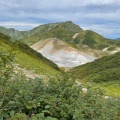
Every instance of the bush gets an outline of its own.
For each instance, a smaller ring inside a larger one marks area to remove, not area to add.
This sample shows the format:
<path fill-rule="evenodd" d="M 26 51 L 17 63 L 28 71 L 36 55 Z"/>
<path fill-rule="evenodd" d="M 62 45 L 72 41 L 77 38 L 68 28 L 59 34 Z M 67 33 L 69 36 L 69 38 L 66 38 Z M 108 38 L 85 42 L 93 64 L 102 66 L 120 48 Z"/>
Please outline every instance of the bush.
<path fill-rule="evenodd" d="M 94 89 L 88 88 L 88 92 L 83 94 L 82 89 L 82 85 L 78 86 L 73 79 L 70 79 L 66 74 L 63 78 L 59 76 L 54 78 L 50 78 L 48 82 L 44 81 L 43 79 L 37 78 L 33 80 L 25 77 L 21 75 L 15 74 L 13 70 L 12 69 L 12 59 L 3 59 L 6 58 L 11 58 L 11 54 L 7 54 L 3 51 L 0 57 L 1 62 L 0 67 L 2 71 L 6 71 L 8 66 L 11 68 L 7 76 L 1 77 L 5 79 L 0 79 L 1 84 L 0 85 L 1 89 L 0 100 L 0 118 L 1 120 L 5 119 L 10 120 L 42 120 L 115 120 L 117 117 L 117 113 L 119 105 L 118 100 L 115 100 L 111 98 L 106 100 L 107 99 L 102 98 L 103 94 L 99 89 Z M 6 60 L 5 64 L 3 64 L 2 60 Z"/>

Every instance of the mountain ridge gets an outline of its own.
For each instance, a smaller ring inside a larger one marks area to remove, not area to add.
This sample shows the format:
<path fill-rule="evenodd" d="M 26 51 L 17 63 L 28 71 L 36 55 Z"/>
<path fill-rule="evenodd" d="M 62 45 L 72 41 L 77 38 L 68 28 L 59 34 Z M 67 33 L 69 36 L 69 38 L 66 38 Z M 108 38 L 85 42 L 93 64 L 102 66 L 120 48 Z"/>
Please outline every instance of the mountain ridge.
<path fill-rule="evenodd" d="M 82 28 L 70 21 L 66 21 L 68 22 L 62 22 L 52 23 L 41 25 L 36 27 L 31 30 L 27 31 L 17 31 L 13 29 L 8 29 L 8 33 L 7 31 L 6 34 L 8 34 L 12 36 L 12 39 L 16 39 L 16 38 L 29 46 L 31 46 L 41 41 L 40 43 L 43 44 L 43 43 L 45 44 L 46 39 L 52 38 L 56 38 L 62 41 L 63 41 L 67 48 L 68 48 L 72 47 L 75 51 L 77 50 L 92 56 L 97 58 L 101 57 L 105 55 L 109 55 L 120 51 L 120 41 L 116 40 L 112 40 L 105 38 L 97 33 L 93 31 L 89 30 L 83 30 Z M 57 46 L 56 41 L 52 42 L 55 44 L 53 47 Z M 43 56 L 47 54 L 46 52 L 43 52 Z M 4 33 L 6 29 L 3 29 L 3 31 Z M 59 51 L 56 49 L 54 49 L 54 51 Z M 49 44 L 51 46 L 47 46 L 48 48 L 52 46 Z M 74 52 L 74 55 L 76 55 L 76 52 Z M 66 51 L 65 53 L 62 53 L 65 55 Z M 9 31 L 11 31 L 13 32 L 9 32 Z M 67 53 L 68 57 L 70 54 L 68 55 Z M 60 41 L 59 44 L 61 43 Z M 76 58 L 77 60 L 77 55 Z M 70 58 L 69 56 L 68 58 Z M 60 45 L 59 46 L 60 48 Z M 48 52 L 49 54 L 49 51 Z M 49 57 L 50 59 L 50 56 Z"/>
<path fill-rule="evenodd" d="M 21 40 L 27 44 L 29 45 L 33 45 L 34 43 L 40 41 L 38 40 L 48 39 L 46 38 L 56 37 L 62 40 L 70 43 L 73 44 L 79 48 L 79 44 L 87 45 L 92 48 L 97 49 L 101 49 L 109 46 L 109 44 L 114 44 L 116 47 L 116 45 L 120 46 L 120 45 L 119 41 L 114 41 L 111 39 L 109 39 L 105 38 L 97 33 L 90 30 L 84 30 L 79 26 L 75 24 L 71 21 L 67 21 L 65 22 L 61 22 L 51 23 L 40 25 L 30 30 L 26 31 L 19 31 L 12 28 L 6 29 L 8 28 L 0 27 L 0 32 L 9 36 L 14 39 Z M 102 43 L 102 41 L 105 44 L 104 46 Z M 99 44 L 101 45 L 96 45 Z M 100 42 L 101 40 L 101 44 Z M 75 35 L 77 36 L 74 36 Z M 99 40 L 96 40 L 97 39 Z"/>

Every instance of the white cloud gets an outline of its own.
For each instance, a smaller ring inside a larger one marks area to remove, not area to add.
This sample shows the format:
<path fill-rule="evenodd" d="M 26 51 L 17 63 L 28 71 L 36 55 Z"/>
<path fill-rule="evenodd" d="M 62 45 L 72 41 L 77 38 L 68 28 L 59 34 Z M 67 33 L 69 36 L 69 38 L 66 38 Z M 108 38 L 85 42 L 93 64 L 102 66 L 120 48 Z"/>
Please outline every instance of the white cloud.
<path fill-rule="evenodd" d="M 0 26 L 2 26 L 8 28 L 14 28 L 20 30 L 28 30 L 38 26 L 42 24 L 33 23 L 19 22 L 15 22 L 11 21 L 9 22 L 0 22 Z"/>
<path fill-rule="evenodd" d="M 29 26 L 34 27 L 40 25 L 40 24 L 35 23 L 31 23 L 19 22 L 15 22 L 11 21 L 9 22 L 2 22 L 1 21 L 0 26 L 7 26 L 5 27 L 14 26 Z"/>
<path fill-rule="evenodd" d="M 6 27 L 12 27 L 20 29 L 22 25 L 22 29 L 27 28 L 31 28 L 36 26 L 40 24 L 51 22 L 57 22 L 70 20 L 76 23 L 85 28 L 91 29 L 104 35 L 109 33 L 105 31 L 114 31 L 114 33 L 118 34 L 118 28 L 120 28 L 120 0 L 59 0 L 61 1 L 55 0 L 0 0 L 0 25 L 2 25 Z M 108 29 L 110 30 L 105 30 Z"/>

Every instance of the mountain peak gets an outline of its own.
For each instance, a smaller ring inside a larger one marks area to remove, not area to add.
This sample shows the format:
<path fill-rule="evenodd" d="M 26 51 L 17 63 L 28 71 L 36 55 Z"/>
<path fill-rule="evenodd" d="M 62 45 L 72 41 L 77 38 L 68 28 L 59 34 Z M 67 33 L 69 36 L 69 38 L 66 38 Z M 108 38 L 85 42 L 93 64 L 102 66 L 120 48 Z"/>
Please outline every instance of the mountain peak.
<path fill-rule="evenodd" d="M 58 24 L 63 27 L 67 30 L 75 32 L 79 32 L 83 29 L 78 25 L 77 25 L 71 21 L 65 21 L 67 22 L 62 22 Z"/>

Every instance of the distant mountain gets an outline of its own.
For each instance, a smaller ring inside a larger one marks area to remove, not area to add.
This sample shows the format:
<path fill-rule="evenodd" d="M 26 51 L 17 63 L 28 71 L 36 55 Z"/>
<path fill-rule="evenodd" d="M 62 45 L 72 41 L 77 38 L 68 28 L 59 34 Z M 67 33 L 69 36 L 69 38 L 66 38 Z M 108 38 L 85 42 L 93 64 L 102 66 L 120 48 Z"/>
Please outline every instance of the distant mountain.
<path fill-rule="evenodd" d="M 89 58 L 89 55 L 95 58 L 97 57 L 98 58 L 107 55 L 115 53 L 120 51 L 120 41 L 118 40 L 112 40 L 105 38 L 97 33 L 93 31 L 89 30 L 84 30 L 77 25 L 70 21 L 68 21 L 66 22 L 51 23 L 47 24 L 41 25 L 32 29 L 33 30 L 25 31 L 19 31 L 9 28 L 11 29 L 7 29 L 2 27 L 0 28 L 0 32 L 5 33 L 3 34 L 9 35 L 12 39 L 21 40 L 21 42 L 22 42 L 30 46 L 37 44 L 38 47 L 38 43 L 45 44 L 47 46 L 43 46 L 47 48 L 48 48 L 52 46 L 51 45 L 46 43 L 46 38 L 48 42 L 50 39 L 49 44 L 51 40 L 50 38 L 54 38 L 58 39 L 64 43 L 66 47 L 67 48 L 71 47 L 73 50 L 75 56 L 77 57 L 80 55 L 76 56 L 76 50 L 79 50 L 77 51 L 82 52 L 88 55 Z M 51 59 L 49 60 L 53 60 L 56 63 L 60 61 L 58 61 L 56 62 L 55 57 L 54 59 L 45 55 L 50 52 L 46 53 L 46 50 L 45 52 L 41 52 L 43 56 L 44 56 Z M 51 42 L 55 45 L 51 47 L 54 47 L 57 46 L 56 43 L 56 40 L 54 40 Z M 71 61 L 72 59 L 73 61 L 72 57 L 69 57 L 64 59 L 65 61 L 67 58 L 67 62 L 69 60 Z M 63 50 L 62 56 L 66 56 L 65 53 L 67 53 Z M 76 62 L 74 65 L 72 65 L 70 66 L 74 66 L 78 65 Z M 59 44 L 58 46 L 62 46 L 61 45 L 59 41 L 57 44 Z M 68 56 L 71 56 L 71 53 L 69 52 Z M 62 59 L 61 58 L 60 55 L 58 59 Z M 80 65 L 80 62 L 82 59 L 79 61 L 79 65 Z M 42 46 L 39 44 L 40 48 Z M 77 61 L 79 60 L 76 57 Z M 75 63 L 72 61 L 72 63 L 71 64 Z M 40 50 L 45 49 L 43 48 Z M 90 62 L 89 59 L 88 62 Z M 33 48 L 36 50 L 34 47 Z M 38 49 L 37 51 L 39 52 Z M 51 55 L 53 54 L 48 54 Z M 54 57 L 54 55 L 52 56 Z M 84 63 L 86 63 L 85 61 Z M 57 51 L 58 53 L 58 50 Z M 68 63 L 69 65 L 69 62 Z"/>
<path fill-rule="evenodd" d="M 102 36 L 90 30 L 87 30 L 85 31 L 77 25 L 69 21 L 67 22 L 59 23 L 55 23 L 43 25 L 33 29 L 30 31 L 34 31 L 34 33 L 28 37 L 27 37 L 22 41 L 29 45 L 32 45 L 37 42 L 41 40 L 48 39 L 46 38 L 51 38 L 55 37 L 73 45 L 75 47 L 79 49 L 86 45 L 88 47 L 93 49 L 100 50 L 104 49 L 104 48 L 113 46 L 118 47 L 120 46 L 120 41 L 115 41 L 105 38 Z"/>
<path fill-rule="evenodd" d="M 73 33 L 78 32 L 83 29 L 81 28 L 77 25 L 76 25 L 70 21 L 68 21 L 66 22 L 51 23 L 47 24 L 41 25 L 32 29 L 33 30 L 23 31 L 19 31 L 12 28 L 8 28 L 0 27 L 0 32 L 11 37 L 12 38 L 19 40 L 27 37 L 29 38 L 29 36 L 30 36 L 34 37 L 34 35 L 38 35 L 36 37 L 40 37 L 39 34 L 43 35 L 42 36 L 42 37 L 46 37 L 44 35 L 48 32 L 52 30 L 54 27 L 55 29 L 55 30 L 51 32 L 48 36 L 48 37 L 52 37 L 53 36 L 49 35 L 53 33 L 54 36 L 56 33 L 56 36 L 61 33 L 65 30 L 66 32 L 70 34 L 70 33 L 74 32 Z M 59 28 L 61 29 L 58 29 Z"/>
<path fill-rule="evenodd" d="M 11 51 L 15 53 L 15 59 L 14 64 L 19 64 L 20 66 L 21 67 L 27 69 L 33 70 L 39 74 L 48 75 L 55 75 L 59 73 L 61 73 L 61 71 L 56 64 L 55 64 L 51 61 L 44 57 L 39 53 L 32 49 L 27 45 L 23 43 L 19 42 L 15 43 L 13 43 L 9 40 L 11 39 L 10 37 L 5 35 L 2 33 L 0 33 L 0 50 Z"/>
<path fill-rule="evenodd" d="M 11 37 L 13 39 L 19 40 L 24 38 L 27 37 L 27 36 L 29 32 L 27 31 L 19 31 L 12 28 L 8 28 L 0 27 L 0 32 Z"/>
<path fill-rule="evenodd" d="M 120 38 L 116 38 L 118 39 L 114 39 L 116 40 L 120 40 Z"/>
<path fill-rule="evenodd" d="M 70 42 L 72 38 L 73 35 L 78 32 L 82 31 L 82 27 L 81 29 L 78 25 L 76 25 L 70 21 L 66 21 L 68 22 L 54 23 L 53 23 L 42 25 L 41 25 L 31 30 L 32 31 L 33 31 L 32 35 L 29 35 L 31 36 L 25 38 L 24 40 L 23 38 L 23 42 L 25 42 L 27 44 L 32 45 L 37 42 L 41 40 L 48 39 L 46 38 L 51 38 L 55 37 L 67 42 Z"/>
<path fill-rule="evenodd" d="M 25 31 L 18 31 L 12 28 L 8 29 L 3 27 L 0 27 L 0 32 L 9 36 L 12 38 L 19 40 L 23 39 L 22 40 L 23 42 L 29 45 L 32 45 L 41 40 L 48 39 L 46 38 L 51 38 L 55 37 L 64 41 L 68 43 L 70 43 L 74 45 L 74 47 L 81 48 L 81 46 L 86 45 L 91 48 L 94 49 L 102 50 L 103 48 L 113 46 L 120 46 L 120 41 L 115 41 L 108 39 L 107 39 L 100 35 L 90 30 L 87 30 L 85 31 L 77 25 L 70 21 L 68 21 L 66 22 L 52 23 L 41 25 L 32 29 L 33 30 Z"/>
<path fill-rule="evenodd" d="M 119 71 L 120 67 L 120 52 L 114 54 L 113 55 L 107 56 L 97 59 L 94 61 L 90 63 L 84 64 L 86 65 L 79 66 L 74 68 L 70 71 L 68 73 L 72 75 L 72 77 L 76 78 L 76 79 L 89 81 L 96 82 L 103 82 L 114 81 L 112 82 L 116 81 L 120 81 L 120 69 Z"/>

